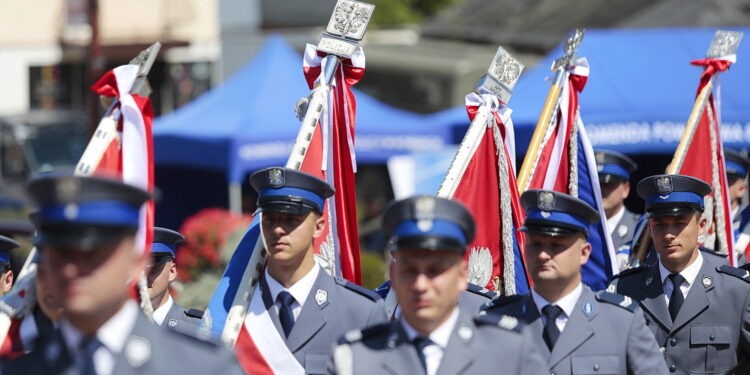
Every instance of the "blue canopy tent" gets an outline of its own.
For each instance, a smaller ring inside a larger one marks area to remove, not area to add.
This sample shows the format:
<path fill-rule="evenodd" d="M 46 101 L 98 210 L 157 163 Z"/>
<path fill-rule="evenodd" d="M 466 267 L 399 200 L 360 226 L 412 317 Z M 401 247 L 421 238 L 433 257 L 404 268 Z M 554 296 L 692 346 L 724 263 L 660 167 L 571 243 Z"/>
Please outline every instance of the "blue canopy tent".
<path fill-rule="evenodd" d="M 585 89 L 580 95 L 581 114 L 594 147 L 606 148 L 630 154 L 672 154 L 676 148 L 692 107 L 702 67 L 690 66 L 690 61 L 704 57 L 716 29 L 671 28 L 667 29 L 636 29 L 588 30 L 576 55 L 588 58 L 591 71 Z M 721 99 L 722 139 L 729 148 L 750 148 L 750 107 L 747 101 L 748 84 L 750 80 L 750 48 L 746 42 L 737 50 L 737 63 L 721 75 Z M 517 84 L 509 104 L 513 111 L 512 117 L 516 128 L 517 157 L 523 158 L 549 89 L 545 77 L 553 76 L 550 67 L 554 59 L 562 55 L 559 47 L 534 67 L 525 72 Z M 468 124 L 464 107 L 460 106 L 433 115 L 436 121 L 443 123 Z M 750 28 L 737 28 L 747 33 Z"/>
<path fill-rule="evenodd" d="M 293 110 L 298 99 L 310 93 L 302 73 L 302 57 L 279 36 L 270 36 L 265 45 L 246 66 L 219 86 L 172 113 L 156 119 L 154 125 L 155 162 L 157 167 L 182 167 L 224 172 L 230 185 L 230 207 L 236 212 L 240 209 L 241 185 L 246 174 L 261 168 L 274 165 L 284 165 L 292 148 L 300 123 Z M 428 151 L 440 149 L 451 140 L 449 129 L 425 121 L 425 116 L 411 113 L 391 107 L 357 91 L 357 108 L 355 143 L 358 163 L 384 163 L 391 155 L 420 151 Z"/>

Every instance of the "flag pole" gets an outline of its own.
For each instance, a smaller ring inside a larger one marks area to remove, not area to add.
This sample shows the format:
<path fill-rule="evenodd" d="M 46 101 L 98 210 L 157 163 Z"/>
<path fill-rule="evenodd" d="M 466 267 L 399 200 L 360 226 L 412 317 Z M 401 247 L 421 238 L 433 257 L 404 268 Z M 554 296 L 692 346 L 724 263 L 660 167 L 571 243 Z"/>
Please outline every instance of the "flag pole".
<path fill-rule="evenodd" d="M 719 73 L 717 71 L 710 79 L 697 95 L 690 113 L 684 130 L 672 160 L 668 166 L 666 174 L 676 174 L 681 168 L 690 145 L 703 113 L 705 109 Z M 733 54 L 735 53 L 741 39 L 743 33 L 720 30 L 717 30 L 711 43 L 707 53 L 707 58 L 717 58 Z M 638 240 L 634 239 L 633 243 L 638 245 L 634 254 L 631 248 L 631 265 L 644 261 L 651 246 L 650 231 L 647 225 Z"/>
<path fill-rule="evenodd" d="M 585 29 L 578 28 L 566 41 L 564 47 L 564 55 L 553 63 L 552 70 L 555 74 L 554 80 L 544 104 L 542 111 L 539 118 L 518 177 L 518 188 L 520 193 L 523 193 L 528 187 L 530 180 L 539 157 L 541 145 L 549 127 L 554 114 L 559 107 L 560 97 L 563 82 L 567 77 L 567 69 L 572 61 L 585 33 Z"/>
<path fill-rule="evenodd" d="M 285 167 L 300 170 L 310 145 L 316 128 L 319 122 L 336 71 L 342 58 L 350 58 L 359 47 L 374 9 L 374 5 L 352 0 L 338 0 L 328 25 L 317 46 L 317 50 L 328 54 L 322 61 L 322 77 L 309 97 L 301 99 L 295 107 L 301 125 Z M 233 347 L 243 326 L 248 306 L 255 290 L 265 262 L 266 253 L 260 238 L 256 242 L 247 266 L 244 271 L 221 334 L 221 340 Z M 209 314 L 205 314 L 203 321 L 205 327 L 210 328 L 212 323 Z"/>
<path fill-rule="evenodd" d="M 5 343 L 11 323 L 11 317 L 24 316 L 30 313 L 36 301 L 35 291 L 36 265 L 32 260 L 38 250 L 33 246 L 19 272 L 19 276 L 11 291 L 0 302 L 0 344 Z M 117 123 L 121 115 L 120 111 L 116 110 L 117 98 L 110 103 L 78 163 L 74 171 L 75 176 L 91 176 L 103 156 L 108 144 L 117 136 Z M 162 46 L 158 41 L 141 52 L 129 63 L 140 66 L 134 83 L 131 92 L 144 96 L 149 96 L 152 91 L 146 78 Z M 138 282 L 140 296 L 148 296 L 145 275 L 143 272 Z M 152 316 L 153 308 L 149 298 L 146 297 L 144 310 L 149 308 Z"/>

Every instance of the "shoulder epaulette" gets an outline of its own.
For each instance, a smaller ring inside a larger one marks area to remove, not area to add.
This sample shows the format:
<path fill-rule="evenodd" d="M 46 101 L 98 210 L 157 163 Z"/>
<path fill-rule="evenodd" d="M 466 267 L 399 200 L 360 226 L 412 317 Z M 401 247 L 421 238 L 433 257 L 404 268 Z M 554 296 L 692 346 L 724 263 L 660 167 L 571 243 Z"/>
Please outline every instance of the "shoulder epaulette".
<path fill-rule="evenodd" d="M 597 293 L 595 297 L 598 301 L 612 304 L 633 312 L 638 306 L 638 302 L 632 299 L 631 297 L 615 293 L 605 292 L 607 291 L 602 291 Z"/>
<path fill-rule="evenodd" d="M 338 345 L 349 344 L 354 343 L 364 339 L 378 335 L 388 331 L 391 323 L 386 322 L 367 327 L 368 328 L 350 330 L 338 339 Z"/>
<path fill-rule="evenodd" d="M 223 345 L 216 337 L 212 337 L 209 330 L 201 327 L 199 329 L 189 325 L 178 325 L 173 327 L 168 325 L 168 331 L 178 335 L 182 337 L 186 337 L 209 346 L 216 347 Z"/>
<path fill-rule="evenodd" d="M 492 315 L 486 314 L 474 317 L 474 320 L 477 325 L 486 325 L 495 326 L 503 329 L 520 333 L 524 324 L 524 323 L 517 318 L 513 316 L 509 315 Z"/>
<path fill-rule="evenodd" d="M 334 279 L 336 283 L 367 298 L 373 301 L 377 301 L 381 299 L 380 295 L 373 291 L 353 283 L 349 281 L 339 277 L 335 277 Z"/>
<path fill-rule="evenodd" d="M 746 282 L 750 283 L 750 271 L 725 265 L 717 266 L 716 270 L 719 272 L 731 275 L 740 279 Z"/>
<path fill-rule="evenodd" d="M 497 293 L 495 292 L 472 283 L 468 283 L 467 291 L 473 293 L 489 299 L 492 299 L 497 297 Z"/>
<path fill-rule="evenodd" d="M 644 265 L 640 265 L 642 266 L 633 267 L 622 271 L 616 275 L 613 276 L 613 279 L 620 278 L 622 277 L 631 275 L 636 274 L 645 270 L 649 268 L 648 267 Z"/>
<path fill-rule="evenodd" d="M 488 310 L 493 308 L 503 306 L 515 302 L 519 301 L 522 297 L 521 295 L 512 295 L 508 296 L 501 296 L 491 300 L 485 303 L 479 310 Z"/>
<path fill-rule="evenodd" d="M 185 315 L 192 318 L 202 319 L 203 315 L 204 315 L 204 311 L 202 310 L 190 308 L 191 309 L 185 309 L 184 312 Z"/>
<path fill-rule="evenodd" d="M 382 299 L 385 299 L 391 287 L 391 281 L 389 280 L 374 289 L 374 292 L 378 294 Z"/>

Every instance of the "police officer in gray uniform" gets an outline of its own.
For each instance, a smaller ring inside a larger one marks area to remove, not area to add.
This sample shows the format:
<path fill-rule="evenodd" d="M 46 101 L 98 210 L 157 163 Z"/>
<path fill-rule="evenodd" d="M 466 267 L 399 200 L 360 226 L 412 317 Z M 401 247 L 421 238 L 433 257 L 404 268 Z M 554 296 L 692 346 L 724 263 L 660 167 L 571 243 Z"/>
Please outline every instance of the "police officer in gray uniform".
<path fill-rule="evenodd" d="M 136 246 L 135 237 L 139 223 L 140 209 L 150 196 L 147 192 L 118 181 L 103 178 L 56 175 L 37 178 L 28 184 L 28 193 L 39 209 L 32 217 L 37 230 L 34 241 L 43 258 L 54 294 L 61 297 L 64 312 L 55 335 L 40 342 L 37 350 L 2 364 L 2 374 L 142 374 L 195 373 L 242 374 L 232 352 L 219 345 L 200 340 L 193 336 L 157 327 L 146 318 L 135 301 L 131 300 L 129 282 L 141 275 L 146 257 Z"/>
<path fill-rule="evenodd" d="M 600 219 L 598 213 L 582 200 L 557 192 L 545 190 L 530 190 L 521 195 L 521 203 L 526 212 L 526 218 L 522 230 L 526 232 L 525 253 L 527 268 L 533 282 L 532 291 L 527 294 L 499 298 L 487 304 L 484 313 L 488 316 L 512 315 L 527 323 L 546 361 L 551 374 L 665 374 L 666 368 L 653 336 L 644 323 L 642 311 L 634 300 L 621 295 L 605 292 L 592 292 L 590 288 L 582 283 L 580 268 L 587 261 L 592 250 L 587 238 L 589 227 Z"/>
<path fill-rule="evenodd" d="M 177 279 L 177 270 L 175 262 L 175 247 L 184 240 L 184 236 L 178 232 L 155 226 L 150 257 L 150 262 L 147 266 L 146 270 L 148 290 L 154 310 L 153 319 L 155 323 L 161 326 L 166 325 L 173 328 L 183 325 L 197 329 L 201 323 L 202 311 L 194 309 L 184 309 L 176 303 L 169 293 L 170 284 Z"/>
<path fill-rule="evenodd" d="M 382 300 L 376 293 L 340 278 L 331 276 L 315 262 L 313 240 L 322 234 L 325 224 L 322 214 L 326 199 L 332 196 L 334 191 L 327 183 L 311 175 L 293 169 L 273 167 L 256 172 L 250 178 L 251 185 L 258 193 L 258 208 L 264 245 L 268 255 L 266 267 L 259 283 L 264 303 L 277 330 L 289 350 L 308 374 L 324 374 L 332 346 L 341 335 L 352 329 L 387 320 Z"/>
<path fill-rule="evenodd" d="M 621 153 L 607 150 L 597 150 L 595 154 L 602 197 L 602 202 L 606 217 L 609 231 L 621 270 L 626 268 L 629 255 L 629 244 L 633 237 L 636 225 L 640 216 L 628 210 L 624 203 L 630 192 L 630 176 L 637 168 L 637 164 L 629 157 Z"/>
<path fill-rule="evenodd" d="M 515 374 L 546 374 L 547 370 L 540 354 L 515 318 L 506 316 L 500 319 L 484 320 L 457 304 L 460 295 L 467 287 L 467 263 L 464 259 L 464 254 L 475 233 L 475 225 L 469 211 L 456 201 L 429 196 L 419 196 L 395 202 L 386 209 L 383 219 L 384 232 L 392 239 L 392 249 L 395 261 L 390 265 L 390 276 L 402 313 L 396 321 L 349 332 L 341 339 L 332 356 L 331 372 L 341 375 L 354 374 L 488 374 L 492 373 Z"/>
<path fill-rule="evenodd" d="M 637 192 L 646 202 L 646 212 L 651 235 L 659 261 L 651 265 L 625 270 L 615 277 L 610 287 L 640 302 L 647 322 L 663 352 L 670 372 L 680 374 L 747 374 L 750 351 L 750 272 L 708 261 L 697 246 L 698 236 L 706 231 L 706 220 L 701 214 L 704 209 L 704 196 L 711 191 L 709 185 L 695 178 L 678 175 L 657 175 L 642 180 L 637 187 Z"/>

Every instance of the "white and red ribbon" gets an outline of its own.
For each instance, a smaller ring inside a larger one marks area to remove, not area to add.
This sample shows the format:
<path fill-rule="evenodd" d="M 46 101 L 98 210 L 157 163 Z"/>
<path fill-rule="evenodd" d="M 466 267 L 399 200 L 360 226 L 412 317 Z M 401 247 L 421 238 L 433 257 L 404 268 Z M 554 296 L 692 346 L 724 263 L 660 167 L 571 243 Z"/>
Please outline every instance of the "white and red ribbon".
<path fill-rule="evenodd" d="M 93 85 L 92 90 L 101 95 L 118 98 L 118 109 L 122 115 L 122 135 L 120 159 L 117 166 L 112 166 L 113 160 L 106 160 L 110 165 L 100 164 L 96 170 L 111 171 L 116 168 L 124 182 L 149 192 L 153 191 L 154 184 L 153 163 L 153 149 L 152 126 L 153 114 L 149 98 L 130 93 L 137 76 L 139 66 L 130 64 L 118 67 L 108 72 Z M 150 249 L 153 234 L 154 216 L 154 203 L 151 199 L 141 209 L 141 218 L 136 240 L 141 251 L 146 251 Z"/>
<path fill-rule="evenodd" d="M 291 352 L 271 319 L 262 299 L 262 293 L 256 285 L 256 290 L 252 297 L 245 320 L 244 328 L 240 334 L 241 338 L 237 340 L 236 351 L 238 360 L 243 368 L 248 374 L 261 375 L 285 374 L 294 375 L 305 375 L 305 370 Z"/>

